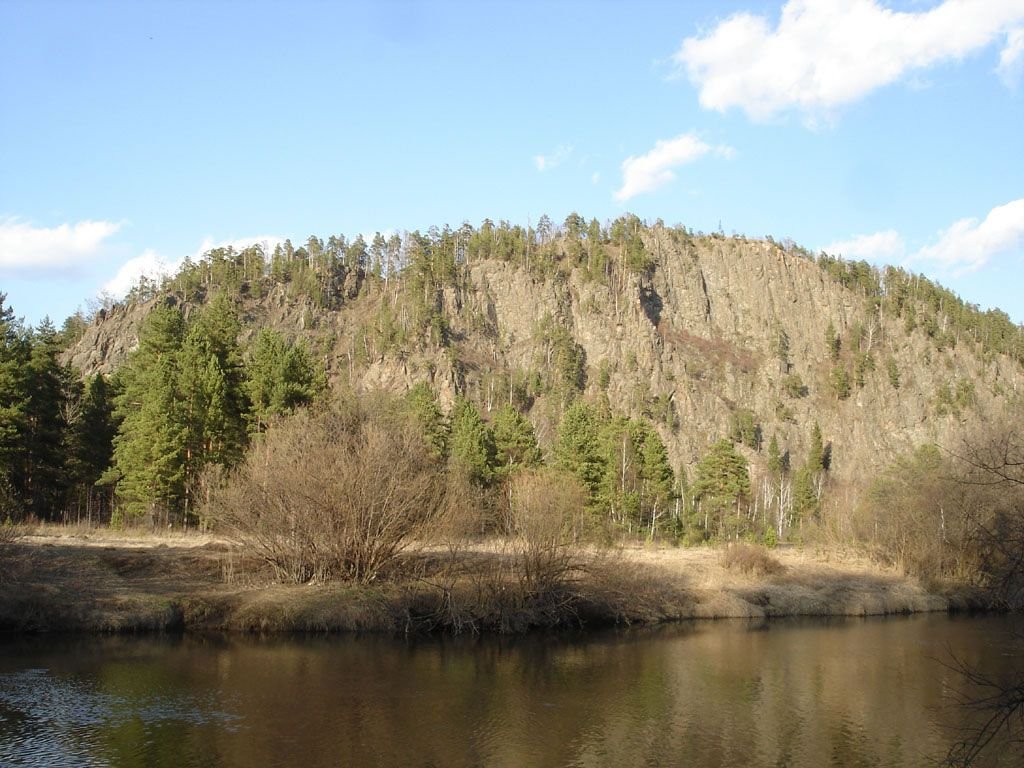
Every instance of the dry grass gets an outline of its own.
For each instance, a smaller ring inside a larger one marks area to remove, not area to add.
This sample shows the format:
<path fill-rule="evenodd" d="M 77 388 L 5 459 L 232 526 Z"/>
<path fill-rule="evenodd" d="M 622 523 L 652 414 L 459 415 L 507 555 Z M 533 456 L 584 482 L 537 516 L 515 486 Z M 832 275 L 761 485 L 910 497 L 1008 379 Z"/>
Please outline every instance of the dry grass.
<path fill-rule="evenodd" d="M 724 567 L 730 570 L 736 570 L 745 574 L 759 576 L 773 576 L 783 572 L 786 568 L 764 547 L 751 544 L 734 544 L 728 545 L 722 554 L 721 560 Z"/>
<path fill-rule="evenodd" d="M 425 547 L 403 559 L 400 580 L 365 585 L 337 582 L 308 585 L 280 584 L 269 566 L 220 542 L 196 536 L 177 541 L 145 534 L 134 539 L 73 536 L 41 536 L 37 534 L 5 547 L 8 582 L 0 593 L 0 630 L 151 631 L 212 630 L 252 632 L 305 631 L 379 631 L 388 633 L 459 632 L 517 633 L 539 628 L 648 623 L 694 618 L 765 617 L 796 615 L 861 615 L 949 609 L 951 600 L 928 592 L 916 581 L 844 553 L 782 549 L 771 555 L 785 569 L 766 576 L 726 566 L 723 550 L 629 546 L 618 549 L 574 547 L 571 569 L 553 583 L 524 582 L 518 565 L 521 554 L 509 539 L 464 540 L 456 545 Z"/>

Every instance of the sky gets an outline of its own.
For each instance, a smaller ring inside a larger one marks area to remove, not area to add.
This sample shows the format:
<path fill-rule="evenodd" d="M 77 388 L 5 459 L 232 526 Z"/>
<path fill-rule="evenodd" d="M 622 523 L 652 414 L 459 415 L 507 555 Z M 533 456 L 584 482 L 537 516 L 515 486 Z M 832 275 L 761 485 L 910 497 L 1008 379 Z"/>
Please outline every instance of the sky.
<path fill-rule="evenodd" d="M 1024 316 L 1024 0 L 750 0 L 651 2 L 418 2 L 130 2 L 3 0 L 0 4 L 0 289 L 16 314 L 35 326 L 47 315 L 56 323 L 105 294 L 121 295 L 141 272 L 169 267 L 218 245 L 402 231 L 493 219 L 525 224 L 545 214 L 559 222 L 572 212 L 606 221 L 628 212 L 697 230 L 792 240 L 808 248 L 924 273 L 984 309 L 998 307 L 1020 324 Z"/>

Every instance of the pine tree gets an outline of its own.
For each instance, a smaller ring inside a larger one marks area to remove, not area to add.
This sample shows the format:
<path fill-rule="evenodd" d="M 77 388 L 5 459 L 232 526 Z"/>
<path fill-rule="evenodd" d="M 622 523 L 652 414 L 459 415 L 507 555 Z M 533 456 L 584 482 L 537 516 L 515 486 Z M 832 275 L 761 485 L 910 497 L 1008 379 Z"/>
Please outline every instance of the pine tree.
<path fill-rule="evenodd" d="M 495 450 L 494 437 L 490 429 L 483 421 L 476 407 L 464 397 L 458 397 L 455 402 L 450 419 L 450 460 L 453 466 L 477 485 L 486 485 L 492 480 L 495 466 Z"/>
<path fill-rule="evenodd" d="M 642 507 L 649 515 L 651 522 L 650 530 L 652 536 L 656 533 L 659 518 L 667 512 L 674 497 L 675 478 L 668 457 L 667 449 L 656 430 L 645 424 L 642 433 L 641 460 L 641 476 L 643 480 Z"/>
<path fill-rule="evenodd" d="M 721 439 L 714 444 L 709 451 L 697 464 L 692 491 L 701 508 L 709 518 L 715 518 L 719 532 L 724 532 L 728 512 L 750 495 L 750 484 L 747 463 L 743 456 L 737 452 L 731 441 L 727 439 Z"/>
<path fill-rule="evenodd" d="M 833 362 L 837 362 L 839 358 L 841 349 L 841 340 L 831 320 L 830 320 L 825 332 L 825 341 L 829 354 L 830 358 Z"/>
<path fill-rule="evenodd" d="M 24 437 L 21 455 L 20 484 L 30 513 L 41 519 L 57 519 L 65 499 L 66 483 L 65 462 L 65 433 L 67 426 L 64 398 L 65 383 L 72 379 L 71 372 L 59 363 L 60 342 L 55 327 L 45 318 L 31 336 L 31 349 L 27 370 L 28 396 L 24 412 Z"/>
<path fill-rule="evenodd" d="M 405 396 L 406 407 L 414 422 L 419 425 L 428 444 L 432 446 L 437 457 L 442 457 L 447 454 L 448 438 L 448 425 L 437 401 L 435 394 L 426 383 L 420 382 L 413 386 Z"/>
<path fill-rule="evenodd" d="M 84 513 L 88 519 L 104 519 L 109 513 L 109 492 L 95 487 L 113 461 L 113 442 L 117 432 L 111 388 L 100 373 L 85 381 L 78 403 L 77 417 L 69 426 L 67 445 L 69 481 L 72 487 L 71 502 L 73 510 L 80 516 Z"/>
<path fill-rule="evenodd" d="M 18 482 L 24 444 L 28 401 L 27 371 L 30 354 L 30 345 L 21 323 L 15 318 L 12 308 L 5 306 L 6 295 L 0 292 L 0 523 L 7 519 L 16 518 L 24 512 L 24 500 Z"/>
<path fill-rule="evenodd" d="M 576 401 L 566 409 L 559 425 L 555 449 L 556 466 L 573 474 L 581 481 L 590 493 L 593 501 L 599 490 L 605 470 L 605 459 L 600 450 L 600 437 L 601 423 L 597 413 L 593 407 L 582 401 Z"/>
<path fill-rule="evenodd" d="M 186 445 L 188 437 L 188 425 L 179 388 L 178 354 L 182 346 L 185 328 L 183 317 L 177 309 L 165 305 L 156 307 L 147 317 L 140 331 L 139 348 L 126 362 L 123 368 L 123 390 L 117 398 L 116 405 L 121 424 L 114 442 L 114 468 L 104 478 L 117 480 L 117 492 L 129 520 L 148 514 L 152 523 L 169 519 L 169 515 L 178 510 L 184 494 Z"/>
<path fill-rule="evenodd" d="M 783 459 L 776 436 L 773 434 L 768 447 L 767 466 L 770 473 L 777 477 L 781 475 L 783 471 Z"/>
<path fill-rule="evenodd" d="M 541 462 L 541 453 L 532 424 L 512 404 L 507 404 L 496 412 L 493 422 L 493 428 L 497 465 L 506 475 L 518 468 L 527 468 L 539 466 Z"/>
<path fill-rule="evenodd" d="M 250 403 L 249 419 L 251 431 L 263 432 L 273 417 L 293 412 L 296 408 L 312 403 L 323 391 L 326 385 L 303 344 L 299 342 L 289 346 L 279 332 L 264 328 L 257 335 L 244 370 L 245 378 L 242 388 Z"/>

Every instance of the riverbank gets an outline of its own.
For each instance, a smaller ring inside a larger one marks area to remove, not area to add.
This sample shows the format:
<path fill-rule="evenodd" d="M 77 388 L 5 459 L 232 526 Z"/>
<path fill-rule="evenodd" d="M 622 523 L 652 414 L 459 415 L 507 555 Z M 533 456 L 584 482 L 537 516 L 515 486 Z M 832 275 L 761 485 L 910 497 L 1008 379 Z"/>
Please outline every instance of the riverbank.
<path fill-rule="evenodd" d="M 947 587 L 927 589 L 917 581 L 850 554 L 785 548 L 774 550 L 764 563 L 729 563 L 720 548 L 633 547 L 573 553 L 572 568 L 555 583 L 528 583 L 516 575 L 515 555 L 494 542 L 421 552 L 405 561 L 401 577 L 367 585 L 336 583 L 293 585 L 276 583 L 265 565 L 240 555 L 225 542 L 206 536 L 131 536 L 100 532 L 34 535 L 5 546 L 0 555 L 0 629 L 6 631 L 137 632 L 160 631 L 303 632 L 369 631 L 391 633 L 492 631 L 517 633 L 533 629 L 665 622 L 686 619 L 753 618 L 792 616 L 859 616 L 957 610 L 983 606 L 969 590 Z"/>

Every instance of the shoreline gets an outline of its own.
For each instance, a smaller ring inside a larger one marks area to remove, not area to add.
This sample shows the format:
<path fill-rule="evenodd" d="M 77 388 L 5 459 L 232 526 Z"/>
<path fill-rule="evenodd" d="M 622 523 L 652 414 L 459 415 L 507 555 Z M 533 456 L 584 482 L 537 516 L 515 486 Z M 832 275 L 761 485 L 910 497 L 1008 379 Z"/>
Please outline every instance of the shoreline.
<path fill-rule="evenodd" d="M 525 588 L 509 576 L 502 559 L 509 557 L 491 542 L 470 544 L 453 558 L 438 549 L 410 555 L 411 571 L 402 578 L 365 585 L 337 582 L 296 585 L 276 583 L 261 563 L 243 557 L 224 542 L 209 536 L 123 536 L 97 531 L 87 535 L 31 535 L 0 550 L 0 632 L 155 633 L 165 632 L 454 634 L 469 633 L 521 634 L 535 631 L 660 624 L 687 620 L 868 616 L 989 609 L 979 591 L 954 585 L 928 590 L 920 582 L 850 553 L 787 548 L 771 550 L 772 572 L 746 572 L 724 565 L 723 548 L 683 548 L 633 545 L 611 550 L 580 550 L 580 564 L 571 578 L 542 590 Z"/>

